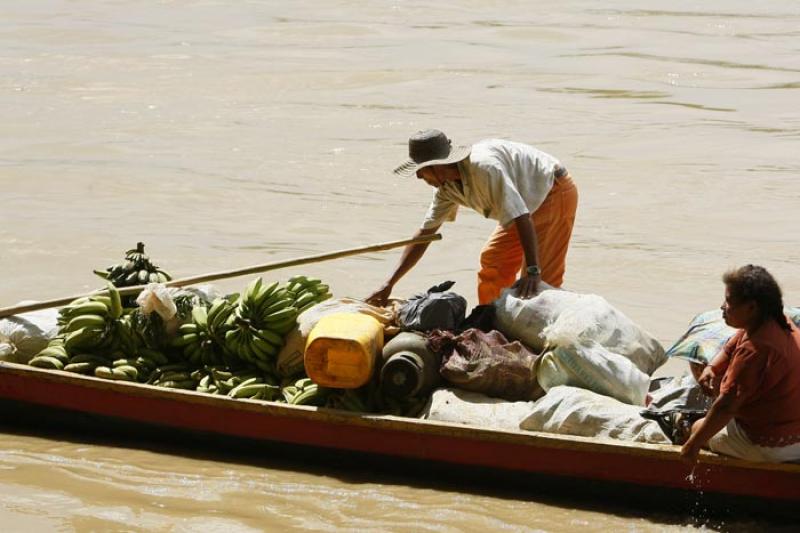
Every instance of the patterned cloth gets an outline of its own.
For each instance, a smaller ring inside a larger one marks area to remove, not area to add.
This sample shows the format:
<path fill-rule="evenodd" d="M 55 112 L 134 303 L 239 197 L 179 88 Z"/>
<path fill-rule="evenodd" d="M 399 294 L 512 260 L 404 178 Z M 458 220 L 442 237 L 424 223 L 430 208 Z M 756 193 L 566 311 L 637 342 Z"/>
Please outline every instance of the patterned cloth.
<path fill-rule="evenodd" d="M 678 357 L 695 363 L 708 364 L 732 336 L 736 333 L 736 329 L 727 326 L 722 318 L 722 313 L 720 309 L 700 313 L 691 322 L 687 331 L 667 352 L 667 357 Z M 787 317 L 800 327 L 800 307 L 792 307 L 784 309 Z"/>

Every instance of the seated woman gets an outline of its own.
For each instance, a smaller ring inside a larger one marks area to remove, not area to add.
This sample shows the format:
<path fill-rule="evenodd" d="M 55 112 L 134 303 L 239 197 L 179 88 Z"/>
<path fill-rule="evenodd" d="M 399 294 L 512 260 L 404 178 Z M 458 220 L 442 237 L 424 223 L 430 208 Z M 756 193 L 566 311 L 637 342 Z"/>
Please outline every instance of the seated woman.
<path fill-rule="evenodd" d="M 748 265 L 724 274 L 725 300 L 721 308 L 727 324 L 739 330 L 702 373 L 698 381 L 706 392 L 716 397 L 706 416 L 695 422 L 681 452 L 686 460 L 695 461 L 701 448 L 706 445 L 714 452 L 754 461 L 773 462 L 800 462 L 800 331 L 784 316 L 781 290 L 776 281 L 763 267 Z"/>

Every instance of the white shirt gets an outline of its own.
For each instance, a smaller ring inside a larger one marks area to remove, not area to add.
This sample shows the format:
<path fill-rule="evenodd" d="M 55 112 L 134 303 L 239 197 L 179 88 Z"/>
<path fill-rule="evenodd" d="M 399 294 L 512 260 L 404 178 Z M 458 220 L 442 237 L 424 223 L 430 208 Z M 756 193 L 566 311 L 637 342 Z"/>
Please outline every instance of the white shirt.
<path fill-rule="evenodd" d="M 498 139 L 487 139 L 474 144 L 469 157 L 458 164 L 461 180 L 447 182 L 438 187 L 423 221 L 422 229 L 438 228 L 444 221 L 454 221 L 459 206 L 469 207 L 486 217 L 496 220 L 504 227 L 519 216 L 535 212 L 543 202 L 553 185 L 555 168 L 559 165 L 559 161 L 548 154 L 526 144 Z"/>

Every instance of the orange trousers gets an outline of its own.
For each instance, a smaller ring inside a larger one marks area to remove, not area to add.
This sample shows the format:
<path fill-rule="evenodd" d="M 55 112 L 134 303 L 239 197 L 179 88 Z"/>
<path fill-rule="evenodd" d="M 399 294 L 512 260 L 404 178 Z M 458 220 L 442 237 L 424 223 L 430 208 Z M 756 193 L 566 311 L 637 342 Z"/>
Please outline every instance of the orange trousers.
<path fill-rule="evenodd" d="M 553 187 L 540 207 L 530 216 L 537 236 L 539 265 L 541 272 L 541 280 L 557 288 L 562 285 L 565 272 L 566 257 L 574 223 L 578 200 L 578 191 L 571 177 L 568 175 L 555 180 Z M 499 297 L 501 290 L 512 285 L 524 266 L 524 252 L 519 240 L 516 224 L 512 223 L 506 228 L 498 225 L 481 251 L 478 278 L 478 298 L 480 304 L 487 304 Z"/>

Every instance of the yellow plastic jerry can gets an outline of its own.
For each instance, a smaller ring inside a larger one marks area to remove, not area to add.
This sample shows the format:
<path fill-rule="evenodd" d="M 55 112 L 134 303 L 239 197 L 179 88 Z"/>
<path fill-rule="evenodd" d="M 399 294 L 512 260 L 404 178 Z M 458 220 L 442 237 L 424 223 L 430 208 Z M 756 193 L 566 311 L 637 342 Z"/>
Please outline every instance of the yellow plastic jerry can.
<path fill-rule="evenodd" d="M 304 357 L 304 364 L 307 374 L 313 381 L 322 386 L 337 388 L 357 388 L 366 384 L 370 379 L 376 366 L 376 361 L 383 348 L 384 341 L 382 324 L 371 316 L 359 313 L 337 313 L 325 316 L 312 328 L 307 340 Z"/>

